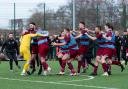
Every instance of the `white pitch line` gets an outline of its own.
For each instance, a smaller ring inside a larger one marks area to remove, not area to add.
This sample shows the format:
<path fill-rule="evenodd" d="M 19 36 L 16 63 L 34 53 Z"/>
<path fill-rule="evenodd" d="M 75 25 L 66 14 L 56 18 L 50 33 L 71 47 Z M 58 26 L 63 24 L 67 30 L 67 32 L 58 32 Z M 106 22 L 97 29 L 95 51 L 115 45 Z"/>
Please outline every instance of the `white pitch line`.
<path fill-rule="evenodd" d="M 64 81 L 57 81 L 59 82 L 63 82 L 61 83 L 66 82 L 73 82 L 77 81 L 75 82 L 79 81 L 90 80 L 91 80 L 95 78 L 96 77 L 85 75 L 78 75 L 81 76 L 85 76 L 89 78 L 85 79 L 76 80 Z M 50 73 L 50 75 L 58 75 L 55 73 Z M 68 76 L 70 75 L 66 74 L 64 74 Z M 50 81 L 53 82 L 55 81 Z M 72 77 L 74 77 L 73 75 Z M 63 75 L 62 74 L 62 76 L 63 76 Z M 71 78 L 71 75 L 70 76 Z"/>
<path fill-rule="evenodd" d="M 81 75 L 79 76 L 85 76 L 89 78 L 85 79 L 77 80 L 65 81 L 57 81 L 62 83 L 65 82 L 75 82 L 80 81 L 91 80 L 95 78 L 93 76 Z"/>
<path fill-rule="evenodd" d="M 62 83 L 54 82 L 50 82 L 40 81 L 36 81 L 26 80 L 18 79 L 4 78 L 0 77 L 1 81 L 2 79 L 5 80 L 16 81 L 25 82 L 38 83 L 44 83 L 49 84 L 60 85 L 73 86 L 80 87 L 84 87 L 88 88 L 86 87 L 90 88 L 103 89 L 120 89 L 118 88 L 113 88 L 107 87 L 97 86 L 83 85 L 78 84 L 80 85 L 74 84 Z"/>
<path fill-rule="evenodd" d="M 75 78 L 75 80 L 63 81 L 57 81 L 59 82 L 63 82 L 61 83 L 66 82 L 73 82 L 84 81 L 88 81 L 94 79 L 96 77 L 85 75 L 78 75 L 81 76 L 89 77 L 85 79 L 80 79 L 76 80 Z M 51 73 L 48 75 L 58 75 L 55 73 Z M 66 74 L 64 74 L 68 76 L 70 75 Z M 56 81 L 52 81 L 50 82 L 54 82 Z M 72 77 L 74 77 L 73 75 Z M 71 78 L 71 75 L 70 76 Z"/>

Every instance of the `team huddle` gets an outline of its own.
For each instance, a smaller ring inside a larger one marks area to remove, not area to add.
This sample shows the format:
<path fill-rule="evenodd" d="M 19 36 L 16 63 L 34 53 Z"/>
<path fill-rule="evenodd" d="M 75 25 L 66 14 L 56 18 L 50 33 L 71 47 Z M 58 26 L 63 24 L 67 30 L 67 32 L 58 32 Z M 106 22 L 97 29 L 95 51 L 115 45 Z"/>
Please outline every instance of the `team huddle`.
<path fill-rule="evenodd" d="M 103 72 L 103 76 L 107 76 L 111 75 L 111 67 L 112 65 L 116 65 L 120 67 L 121 68 L 121 72 L 123 72 L 124 68 L 124 67 L 120 60 L 117 60 L 118 56 L 118 54 L 116 46 L 116 41 L 115 41 L 117 38 L 114 32 L 113 31 L 113 27 L 111 24 L 107 23 L 104 27 L 105 31 L 103 31 L 101 26 L 97 26 L 96 25 L 95 30 L 91 30 L 87 28 L 86 29 L 85 23 L 81 21 L 80 23 L 79 21 L 79 30 L 73 31 L 72 32 L 69 28 L 65 28 L 59 35 L 51 35 L 51 36 L 54 40 L 55 41 L 51 41 L 48 37 L 49 37 L 49 32 L 41 29 L 42 28 L 37 28 L 35 23 L 30 23 L 29 25 L 29 29 L 23 31 L 20 40 L 20 49 L 17 48 L 16 45 L 12 48 L 17 50 L 13 52 L 11 52 L 16 54 L 16 51 L 18 56 L 20 57 L 24 57 L 22 58 L 26 61 L 23 67 L 23 71 L 22 71 L 21 75 L 26 76 L 24 75 L 29 75 L 34 73 L 36 69 L 35 66 L 36 61 L 39 61 L 36 63 L 39 63 L 40 69 L 38 74 L 41 74 L 46 75 L 51 71 L 51 67 L 48 64 L 46 60 L 47 60 L 47 56 L 49 51 L 49 44 L 56 47 L 57 49 L 57 53 L 56 53 L 60 67 L 59 75 L 64 75 L 66 66 L 66 64 L 71 72 L 70 75 L 73 76 L 80 75 L 81 73 L 81 68 L 83 69 L 83 73 L 85 69 L 86 70 L 88 64 L 90 64 L 93 68 L 93 70 L 91 74 L 92 76 L 96 76 L 98 73 L 97 74 L 99 64 L 103 65 L 102 66 Z M 94 41 L 98 44 L 98 48 L 96 53 L 96 57 L 93 63 L 92 60 L 92 55 L 91 57 Z M 72 63 L 75 59 L 78 63 L 77 68 L 77 71 L 74 67 Z M 126 63 L 127 61 L 128 53 L 128 49 L 126 46 L 126 54 L 125 52 L 126 59 Z M 32 72 L 30 74 L 30 68 L 32 68 Z M 125 32 L 126 35 L 128 35 L 128 32 Z M 2 52 L 4 48 L 5 47 L 2 47 Z M 126 43 L 128 42 L 126 39 Z M 18 63 L 17 66 L 19 67 Z M 8 55 L 11 56 L 13 55 Z M 43 69 L 43 73 L 42 71 Z"/>

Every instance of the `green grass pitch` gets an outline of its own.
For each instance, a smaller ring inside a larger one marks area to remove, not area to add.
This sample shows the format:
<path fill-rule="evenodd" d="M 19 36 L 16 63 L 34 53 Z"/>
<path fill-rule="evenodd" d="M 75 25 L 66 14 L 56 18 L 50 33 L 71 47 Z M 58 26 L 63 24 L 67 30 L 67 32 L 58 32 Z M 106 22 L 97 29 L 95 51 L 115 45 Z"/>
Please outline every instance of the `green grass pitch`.
<path fill-rule="evenodd" d="M 99 67 L 98 72 L 98 76 L 94 77 L 88 76 L 92 71 L 92 67 L 90 66 L 86 73 L 81 75 L 82 76 L 69 76 L 70 71 L 66 67 L 66 75 L 62 76 L 61 76 L 54 74 L 59 72 L 59 65 L 57 61 L 50 61 L 48 63 L 52 69 L 51 73 L 54 73 L 47 76 L 39 76 L 38 77 L 37 72 L 34 74 L 30 76 L 20 76 L 22 69 L 20 70 L 14 66 L 14 72 L 10 72 L 9 69 L 9 63 L 7 62 L 1 62 L 0 67 L 0 89 L 128 89 L 128 67 L 126 67 L 124 72 L 121 73 L 120 71 L 120 67 L 116 66 L 112 66 L 112 75 L 108 77 L 104 77 L 100 75 L 102 75 L 102 70 L 101 66 Z M 75 61 L 74 60 L 73 64 L 76 68 L 77 65 L 77 62 Z M 24 62 L 23 63 L 22 61 L 18 63 L 21 65 L 22 67 Z M 38 71 L 38 68 L 37 69 Z"/>

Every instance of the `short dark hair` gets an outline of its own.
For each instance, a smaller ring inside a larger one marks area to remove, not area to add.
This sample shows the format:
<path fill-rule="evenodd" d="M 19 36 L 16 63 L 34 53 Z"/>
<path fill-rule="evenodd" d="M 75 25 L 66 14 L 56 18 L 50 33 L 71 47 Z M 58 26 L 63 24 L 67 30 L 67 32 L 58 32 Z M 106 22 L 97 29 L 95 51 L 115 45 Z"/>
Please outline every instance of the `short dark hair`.
<path fill-rule="evenodd" d="M 35 25 L 36 26 L 35 22 L 30 22 L 29 24 Z"/>
<path fill-rule="evenodd" d="M 70 29 L 68 28 L 63 28 L 67 31 L 70 32 Z"/>
<path fill-rule="evenodd" d="M 8 35 L 13 34 L 11 31 L 9 34 L 8 32 Z"/>
<path fill-rule="evenodd" d="M 114 29 L 112 25 L 109 23 L 104 24 L 109 28 L 113 30 Z"/>
<path fill-rule="evenodd" d="M 101 32 L 102 28 L 100 25 L 99 25 L 97 25 L 96 28 L 98 28 Z"/>
<path fill-rule="evenodd" d="M 8 38 L 11 33 L 14 37 L 14 35 L 11 31 L 10 34 L 9 32 L 7 36 Z"/>
<path fill-rule="evenodd" d="M 78 22 L 82 24 L 85 26 L 85 22 L 83 21 Z"/>

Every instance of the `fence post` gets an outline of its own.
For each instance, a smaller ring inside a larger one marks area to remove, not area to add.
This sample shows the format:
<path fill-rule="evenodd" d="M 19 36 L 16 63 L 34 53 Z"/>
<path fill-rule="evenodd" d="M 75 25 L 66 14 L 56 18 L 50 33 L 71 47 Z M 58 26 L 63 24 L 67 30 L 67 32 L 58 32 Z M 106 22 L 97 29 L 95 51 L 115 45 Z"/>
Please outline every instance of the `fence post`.
<path fill-rule="evenodd" d="M 16 9 L 15 11 L 16 7 L 16 4 L 14 2 L 14 38 L 16 38 Z"/>
<path fill-rule="evenodd" d="M 45 9 L 46 5 L 44 2 L 44 29 L 46 29 L 46 18 L 45 14 L 46 8 Z"/>

